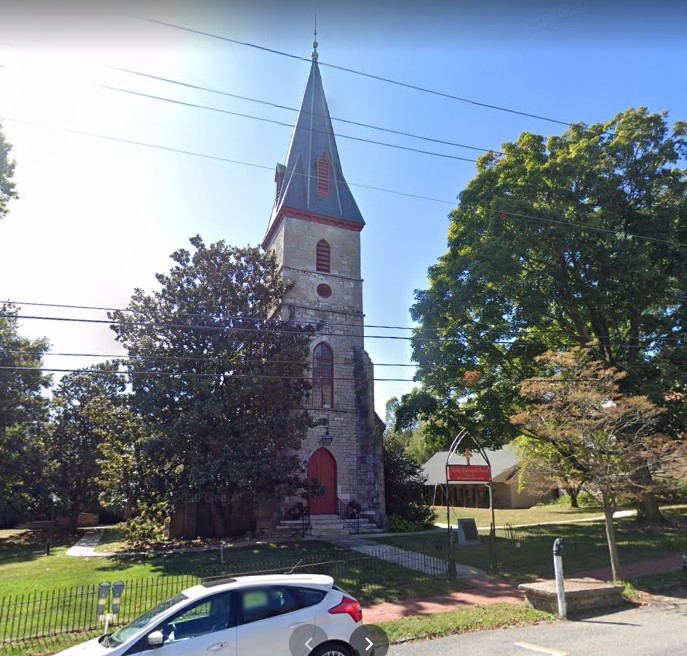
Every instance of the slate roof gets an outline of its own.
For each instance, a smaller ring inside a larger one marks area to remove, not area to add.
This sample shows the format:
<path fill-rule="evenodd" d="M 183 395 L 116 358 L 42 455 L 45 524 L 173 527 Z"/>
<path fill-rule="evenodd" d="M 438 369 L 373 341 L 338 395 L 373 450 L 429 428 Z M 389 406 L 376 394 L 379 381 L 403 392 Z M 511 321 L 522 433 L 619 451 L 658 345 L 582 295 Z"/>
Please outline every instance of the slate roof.
<path fill-rule="evenodd" d="M 519 459 L 513 447 L 506 445 L 500 449 L 495 451 L 487 449 L 486 452 L 492 467 L 492 477 L 495 482 L 506 482 L 511 479 L 519 463 Z M 445 465 L 448 452 L 444 451 L 434 454 L 422 467 L 423 473 L 427 478 L 426 485 L 446 485 L 446 474 Z M 475 465 L 486 465 L 485 460 L 477 452 L 473 452 L 470 464 Z M 460 455 L 454 455 L 450 464 L 466 464 L 465 458 Z"/>
<path fill-rule="evenodd" d="M 270 223 L 270 228 L 282 211 L 291 208 L 364 225 L 363 217 L 344 177 L 341 165 L 315 51 L 309 76 L 287 154 L 285 164 L 277 164 L 277 178 L 282 177 L 281 189 L 273 207 Z M 330 192 L 327 196 L 318 194 L 315 166 L 324 152 L 330 160 Z"/>

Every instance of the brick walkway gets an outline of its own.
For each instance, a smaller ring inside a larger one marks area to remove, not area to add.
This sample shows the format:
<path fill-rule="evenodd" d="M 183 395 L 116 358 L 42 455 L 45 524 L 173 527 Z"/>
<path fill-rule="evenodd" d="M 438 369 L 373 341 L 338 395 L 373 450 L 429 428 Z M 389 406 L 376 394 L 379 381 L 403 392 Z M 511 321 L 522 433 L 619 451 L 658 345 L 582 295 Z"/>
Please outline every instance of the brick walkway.
<path fill-rule="evenodd" d="M 408 599 L 396 602 L 385 602 L 364 608 L 364 622 L 371 624 L 410 616 L 425 615 L 451 611 L 463 606 L 489 604 L 503 602 L 517 603 L 524 600 L 524 595 L 516 588 L 518 584 L 489 576 L 483 576 L 473 579 L 462 579 L 471 587 L 467 590 L 418 599 Z"/>
<path fill-rule="evenodd" d="M 517 589 L 517 583 L 485 575 L 478 578 L 462 579 L 469 586 L 467 590 L 420 599 L 408 599 L 396 602 L 386 602 L 364 608 L 364 621 L 370 624 L 417 615 L 427 615 L 450 611 L 466 605 L 477 605 L 503 602 L 516 603 L 524 600 L 524 595 Z M 625 580 L 645 575 L 668 573 L 681 570 L 682 564 L 682 555 L 678 553 L 660 559 L 626 564 L 621 566 L 622 574 Z M 608 581 L 611 577 L 610 566 L 571 573 L 575 577 L 587 576 Z"/>

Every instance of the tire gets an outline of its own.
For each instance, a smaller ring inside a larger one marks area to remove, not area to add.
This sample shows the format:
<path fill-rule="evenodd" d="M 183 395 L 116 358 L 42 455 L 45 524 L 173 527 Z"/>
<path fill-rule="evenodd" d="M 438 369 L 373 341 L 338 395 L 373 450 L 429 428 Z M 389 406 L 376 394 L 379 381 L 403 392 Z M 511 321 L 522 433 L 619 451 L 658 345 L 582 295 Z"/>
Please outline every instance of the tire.
<path fill-rule="evenodd" d="M 342 643 L 325 643 L 316 648 L 311 654 L 310 656 L 353 656 L 353 650 Z"/>

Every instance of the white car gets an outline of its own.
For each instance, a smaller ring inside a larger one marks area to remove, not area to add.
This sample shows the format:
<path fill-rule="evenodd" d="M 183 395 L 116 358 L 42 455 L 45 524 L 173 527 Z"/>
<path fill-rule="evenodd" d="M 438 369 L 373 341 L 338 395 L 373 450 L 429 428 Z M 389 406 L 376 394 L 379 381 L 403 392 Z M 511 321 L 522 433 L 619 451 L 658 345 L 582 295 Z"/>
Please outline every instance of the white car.
<path fill-rule="evenodd" d="M 369 656 L 373 650 L 366 650 L 365 630 L 362 623 L 362 609 L 357 601 L 335 585 L 332 577 L 323 575 L 286 574 L 238 577 L 193 586 L 160 604 L 110 635 L 91 640 L 61 652 L 58 656 L 152 656 L 293 656 Z"/>

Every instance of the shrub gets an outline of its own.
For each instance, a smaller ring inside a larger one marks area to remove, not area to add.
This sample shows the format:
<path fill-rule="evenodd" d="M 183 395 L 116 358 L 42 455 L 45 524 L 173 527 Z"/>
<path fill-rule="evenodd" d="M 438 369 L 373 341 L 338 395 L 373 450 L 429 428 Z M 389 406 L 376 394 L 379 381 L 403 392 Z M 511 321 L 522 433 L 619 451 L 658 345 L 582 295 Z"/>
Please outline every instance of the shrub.
<path fill-rule="evenodd" d="M 414 461 L 405 451 L 402 444 L 395 440 L 386 440 L 384 447 L 385 488 L 386 510 L 389 517 L 395 516 L 408 522 L 408 526 L 415 526 L 420 528 L 411 528 L 397 529 L 406 531 L 419 530 L 432 525 L 435 519 L 435 512 L 424 498 L 424 488 L 425 478 L 422 473 L 421 465 Z"/>
<path fill-rule="evenodd" d="M 391 515 L 388 519 L 388 530 L 391 532 L 403 532 L 403 533 L 420 531 L 426 528 L 426 524 L 419 522 L 406 519 L 397 515 Z"/>
<path fill-rule="evenodd" d="M 136 515 L 120 525 L 124 536 L 128 543 L 134 546 L 165 541 L 168 537 L 169 513 L 168 504 L 164 503 L 146 504 L 140 506 Z"/>

